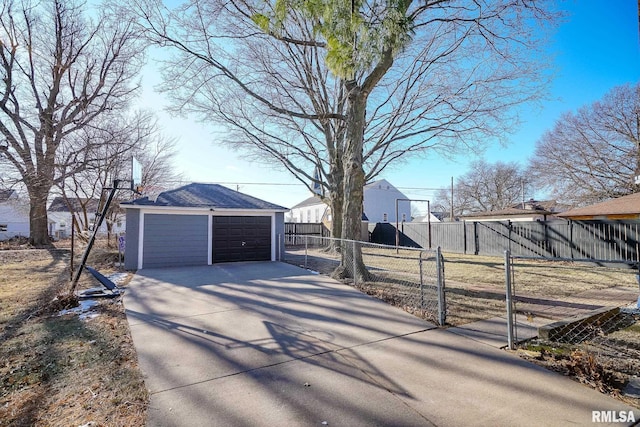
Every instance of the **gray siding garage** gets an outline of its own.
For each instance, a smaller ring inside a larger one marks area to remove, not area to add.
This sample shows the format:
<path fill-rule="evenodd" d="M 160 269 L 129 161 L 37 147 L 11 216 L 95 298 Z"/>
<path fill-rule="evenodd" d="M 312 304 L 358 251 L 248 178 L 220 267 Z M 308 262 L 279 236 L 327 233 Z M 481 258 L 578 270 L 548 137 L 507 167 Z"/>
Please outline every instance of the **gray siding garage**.
<path fill-rule="evenodd" d="M 125 268 L 130 269 L 192 265 L 205 265 L 221 262 L 279 260 L 284 252 L 284 213 L 287 209 L 216 184 L 191 184 L 162 193 L 154 200 L 143 198 L 120 204 L 127 212 L 127 241 L 125 253 Z"/>

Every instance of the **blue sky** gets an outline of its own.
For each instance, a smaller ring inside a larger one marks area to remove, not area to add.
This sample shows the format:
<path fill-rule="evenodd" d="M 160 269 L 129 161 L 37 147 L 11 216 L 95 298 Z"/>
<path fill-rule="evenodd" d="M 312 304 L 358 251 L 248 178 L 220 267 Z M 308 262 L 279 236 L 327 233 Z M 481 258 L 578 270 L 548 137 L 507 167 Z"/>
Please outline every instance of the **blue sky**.
<path fill-rule="evenodd" d="M 559 4 L 568 14 L 548 49 L 555 55 L 556 74 L 547 100 L 542 103 L 542 108 L 535 109 L 522 116 L 522 125 L 511 137 L 508 147 L 492 146 L 484 154 L 484 159 L 490 162 L 500 161 L 514 161 L 525 165 L 535 148 L 535 144 L 545 131 L 549 130 L 563 112 L 574 111 L 599 99 L 613 87 L 627 83 L 634 83 L 640 80 L 640 41 L 638 33 L 638 17 L 637 0 L 568 0 Z M 242 160 L 242 154 L 215 143 L 215 130 L 188 119 L 180 118 L 159 112 L 164 133 L 179 139 L 179 152 L 174 161 L 175 167 L 191 181 L 225 183 L 241 191 L 289 208 L 309 196 L 308 191 L 288 174 Z M 413 159 L 390 169 L 381 176 L 403 191 L 410 198 L 431 199 L 437 188 L 450 186 L 451 178 L 462 175 L 468 171 L 468 164 L 477 158 L 469 156 L 450 161 L 437 158 Z M 151 63 L 145 73 L 142 107 L 156 109 L 166 104 L 165 98 L 152 90 L 159 81 Z M 538 193 L 525 196 L 540 199 L 547 195 Z M 275 183 L 279 185 L 257 185 L 248 183 Z"/>

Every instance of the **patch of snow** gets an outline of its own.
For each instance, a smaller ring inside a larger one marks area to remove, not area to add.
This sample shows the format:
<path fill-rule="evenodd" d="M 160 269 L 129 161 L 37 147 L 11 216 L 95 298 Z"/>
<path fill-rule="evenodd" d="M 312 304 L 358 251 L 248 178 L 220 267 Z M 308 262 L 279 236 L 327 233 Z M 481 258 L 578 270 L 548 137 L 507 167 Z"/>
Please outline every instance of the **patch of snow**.
<path fill-rule="evenodd" d="M 99 314 L 93 310 L 91 310 L 99 304 L 96 300 L 87 299 L 78 301 L 80 306 L 69 309 L 61 310 L 58 314 L 58 316 L 62 316 L 68 314 L 77 314 L 80 320 L 88 320 L 97 317 Z"/>
<path fill-rule="evenodd" d="M 306 270 L 312 274 L 319 275 L 320 273 L 316 271 L 308 269 Z"/>
<path fill-rule="evenodd" d="M 118 286 L 124 283 L 128 277 L 128 273 L 122 272 L 118 273 L 114 273 L 106 277 Z"/>

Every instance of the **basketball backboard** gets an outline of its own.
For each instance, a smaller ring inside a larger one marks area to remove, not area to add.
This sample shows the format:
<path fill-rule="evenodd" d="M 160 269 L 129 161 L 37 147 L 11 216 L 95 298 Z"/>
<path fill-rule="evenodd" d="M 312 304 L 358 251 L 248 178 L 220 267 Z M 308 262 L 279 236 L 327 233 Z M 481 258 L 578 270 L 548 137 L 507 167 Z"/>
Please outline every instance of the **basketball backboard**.
<path fill-rule="evenodd" d="M 138 160 L 134 157 L 132 157 L 131 176 L 131 190 L 138 191 L 142 184 L 142 166 Z"/>

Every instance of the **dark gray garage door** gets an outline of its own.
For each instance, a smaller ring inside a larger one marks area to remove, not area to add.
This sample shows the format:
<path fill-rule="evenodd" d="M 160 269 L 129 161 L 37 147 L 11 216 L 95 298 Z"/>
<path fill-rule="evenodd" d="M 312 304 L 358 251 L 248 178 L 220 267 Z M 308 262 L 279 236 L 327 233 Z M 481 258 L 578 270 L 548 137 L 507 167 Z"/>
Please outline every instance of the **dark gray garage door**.
<path fill-rule="evenodd" d="M 145 214 L 144 219 L 143 268 L 191 265 L 207 265 L 208 231 L 208 215 L 178 215 L 156 214 Z"/>
<path fill-rule="evenodd" d="M 213 216 L 212 262 L 253 261 L 271 260 L 271 218 L 264 216 L 243 216 L 235 217 Z"/>

